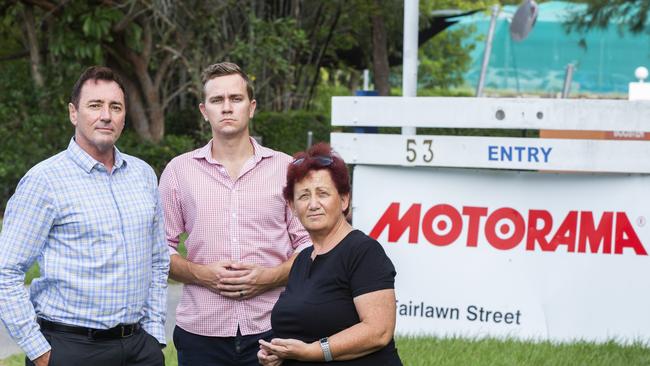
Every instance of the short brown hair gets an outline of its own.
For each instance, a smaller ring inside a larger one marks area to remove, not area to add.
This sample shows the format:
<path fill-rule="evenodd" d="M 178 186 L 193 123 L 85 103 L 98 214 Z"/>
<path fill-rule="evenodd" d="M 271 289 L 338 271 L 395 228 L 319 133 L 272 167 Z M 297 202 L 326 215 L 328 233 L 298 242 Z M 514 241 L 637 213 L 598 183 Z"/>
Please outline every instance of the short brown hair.
<path fill-rule="evenodd" d="M 103 66 L 91 66 L 82 73 L 74 85 L 72 91 L 70 101 L 77 109 L 79 105 L 81 90 L 85 82 L 89 80 L 98 81 L 96 80 L 112 81 L 116 82 L 124 94 L 125 102 L 126 104 L 126 96 L 127 96 L 125 88 L 121 78 L 110 68 Z"/>
<path fill-rule="evenodd" d="M 311 171 L 324 170 L 328 170 L 339 195 L 348 195 L 351 191 L 351 187 L 350 176 L 346 164 L 340 156 L 332 149 L 330 145 L 324 142 L 320 142 L 312 146 L 308 149 L 294 154 L 294 162 L 289 165 L 287 173 L 286 185 L 283 190 L 283 196 L 288 202 L 292 202 L 294 198 L 294 188 L 296 183 L 302 181 Z M 323 157 L 331 159 L 331 163 L 326 165 L 319 163 L 318 159 Z M 344 216 L 349 213 L 351 204 L 343 212 Z"/>
<path fill-rule="evenodd" d="M 251 81 L 246 73 L 236 64 L 229 62 L 223 62 L 210 65 L 204 69 L 201 75 L 201 80 L 203 88 L 202 91 L 205 99 L 205 86 L 209 80 L 213 79 L 217 77 L 230 75 L 237 74 L 241 76 L 246 83 L 246 87 L 248 96 L 251 101 L 254 99 L 254 89 Z"/>

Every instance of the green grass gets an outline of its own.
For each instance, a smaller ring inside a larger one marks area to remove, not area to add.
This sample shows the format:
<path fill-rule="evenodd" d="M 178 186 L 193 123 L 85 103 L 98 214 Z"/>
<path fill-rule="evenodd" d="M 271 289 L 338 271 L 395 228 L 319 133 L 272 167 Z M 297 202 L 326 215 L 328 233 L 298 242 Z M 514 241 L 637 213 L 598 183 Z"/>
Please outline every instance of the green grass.
<path fill-rule="evenodd" d="M 401 337 L 396 340 L 398 350 L 404 365 L 411 366 L 449 365 L 514 366 L 524 365 L 573 366 L 577 365 L 606 366 L 650 365 L 650 347 L 641 343 L 624 346 L 618 345 L 612 341 L 604 344 L 581 342 L 570 344 L 554 344 L 550 342 L 533 343 L 510 340 L 497 340 L 493 339 L 475 340 L 452 338 L 445 339 L 435 338 L 423 338 Z M 177 357 L 175 348 L 170 344 L 165 350 L 166 366 L 177 366 Z M 24 364 L 24 355 L 16 355 L 0 361 L 0 366 L 16 366 Z"/>
<path fill-rule="evenodd" d="M 37 263 L 34 263 L 30 269 L 25 273 L 25 284 L 31 284 L 32 280 L 35 278 L 40 277 L 40 269 Z"/>
<path fill-rule="evenodd" d="M 627 346 L 622 346 L 612 341 L 604 344 L 597 344 L 586 342 L 580 342 L 569 344 L 556 344 L 549 342 L 534 343 L 511 340 L 498 340 L 494 339 L 476 340 L 453 338 L 442 339 L 438 338 L 398 338 L 397 343 L 398 351 L 405 365 L 413 366 L 436 365 L 442 366 L 447 365 L 546 365 L 550 366 L 599 365 L 650 365 L 650 349 L 647 344 L 637 343 Z"/>

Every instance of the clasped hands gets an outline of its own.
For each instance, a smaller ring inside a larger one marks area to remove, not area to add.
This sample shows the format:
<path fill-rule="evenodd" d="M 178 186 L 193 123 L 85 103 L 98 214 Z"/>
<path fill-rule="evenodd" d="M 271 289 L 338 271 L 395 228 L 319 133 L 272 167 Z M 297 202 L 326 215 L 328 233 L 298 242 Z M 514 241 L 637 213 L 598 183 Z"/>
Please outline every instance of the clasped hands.
<path fill-rule="evenodd" d="M 270 289 L 273 285 L 272 277 L 270 274 L 271 269 L 254 264 L 231 261 L 219 261 L 211 264 L 202 265 L 195 275 L 203 286 L 223 296 L 234 299 L 246 299 L 251 298 Z"/>

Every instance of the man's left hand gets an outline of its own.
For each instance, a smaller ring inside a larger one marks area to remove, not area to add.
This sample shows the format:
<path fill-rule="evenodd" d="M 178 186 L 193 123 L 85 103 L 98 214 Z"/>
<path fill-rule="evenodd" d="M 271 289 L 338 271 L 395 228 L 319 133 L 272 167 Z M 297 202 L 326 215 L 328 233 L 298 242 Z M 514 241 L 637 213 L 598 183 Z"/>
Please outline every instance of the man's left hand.
<path fill-rule="evenodd" d="M 260 266 L 255 264 L 243 263 L 233 263 L 229 268 L 243 274 L 242 276 L 234 277 L 224 277 L 220 279 L 218 287 L 221 295 L 234 299 L 247 299 L 258 295 L 276 286 L 273 279 L 273 269 Z"/>

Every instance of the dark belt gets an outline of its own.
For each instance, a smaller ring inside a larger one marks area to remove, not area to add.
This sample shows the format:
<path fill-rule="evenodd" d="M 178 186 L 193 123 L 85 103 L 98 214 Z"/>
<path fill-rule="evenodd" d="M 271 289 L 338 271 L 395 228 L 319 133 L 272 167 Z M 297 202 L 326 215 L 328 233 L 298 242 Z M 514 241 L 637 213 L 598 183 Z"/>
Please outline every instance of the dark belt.
<path fill-rule="evenodd" d="M 88 338 L 95 339 L 118 339 L 131 337 L 132 335 L 136 334 L 141 330 L 141 326 L 139 323 L 131 324 L 121 324 L 109 329 L 98 329 L 74 326 L 53 322 L 39 318 L 38 322 L 42 329 L 76 334 L 87 336 Z"/>

